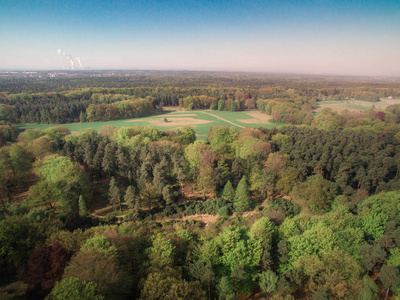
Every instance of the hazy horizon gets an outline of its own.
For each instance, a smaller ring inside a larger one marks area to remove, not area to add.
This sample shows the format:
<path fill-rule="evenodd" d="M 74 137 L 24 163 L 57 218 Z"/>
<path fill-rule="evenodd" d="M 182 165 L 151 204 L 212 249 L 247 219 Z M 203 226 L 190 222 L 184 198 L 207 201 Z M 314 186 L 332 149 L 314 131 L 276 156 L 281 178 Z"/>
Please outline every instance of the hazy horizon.
<path fill-rule="evenodd" d="M 15 0 L 0 4 L 0 37 L 3 42 L 0 48 L 0 70 L 7 70 L 88 70 L 134 70 L 244 72 L 331 75 L 400 77 L 400 1 L 331 1 L 327 0 L 301 1 L 111 1 L 25 1 Z"/>

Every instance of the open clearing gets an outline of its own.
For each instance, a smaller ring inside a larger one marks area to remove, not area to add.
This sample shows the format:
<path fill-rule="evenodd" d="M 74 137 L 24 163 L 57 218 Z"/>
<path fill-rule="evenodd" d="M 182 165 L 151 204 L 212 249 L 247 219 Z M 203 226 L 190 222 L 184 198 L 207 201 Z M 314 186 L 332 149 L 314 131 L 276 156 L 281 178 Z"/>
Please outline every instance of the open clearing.
<path fill-rule="evenodd" d="M 220 125 L 233 126 L 240 130 L 245 127 L 256 128 L 261 127 L 272 128 L 283 124 L 272 123 L 268 120 L 272 117 L 258 111 L 229 112 L 225 111 L 214 111 L 210 110 L 192 111 L 165 110 L 163 114 L 146 117 L 141 117 L 136 119 L 120 120 L 101 122 L 80 123 L 66 124 L 26 124 L 18 126 L 22 130 L 33 128 L 42 129 L 57 126 L 65 126 L 73 132 L 77 132 L 89 128 L 99 131 L 104 125 L 111 125 L 117 127 L 122 127 L 145 126 L 155 127 L 161 130 L 165 129 L 174 130 L 187 126 L 192 126 L 195 131 L 198 138 L 205 139 L 209 130 L 213 126 Z M 163 121 L 165 117 L 168 122 Z"/>
<path fill-rule="evenodd" d="M 370 102 L 359 100 L 354 100 L 332 101 L 326 101 L 318 102 L 318 108 L 315 110 L 317 113 L 322 111 L 322 109 L 326 108 L 330 108 L 334 111 L 339 112 L 346 110 L 354 112 L 361 112 L 370 109 L 374 108 L 382 110 L 386 109 L 387 106 L 394 104 L 400 104 L 400 99 L 395 99 L 381 98 L 380 102 Z"/>

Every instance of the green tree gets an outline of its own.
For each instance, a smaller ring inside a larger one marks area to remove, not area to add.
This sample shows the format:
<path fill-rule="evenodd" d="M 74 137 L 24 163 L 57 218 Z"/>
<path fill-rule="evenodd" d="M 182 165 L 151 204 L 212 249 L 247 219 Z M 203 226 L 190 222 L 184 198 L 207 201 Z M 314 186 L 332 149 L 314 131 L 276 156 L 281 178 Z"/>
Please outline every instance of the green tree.
<path fill-rule="evenodd" d="M 221 278 L 219 283 L 217 287 L 218 292 L 219 296 L 219 299 L 232 300 L 237 298 L 233 292 L 233 286 L 228 277 L 225 276 Z"/>
<path fill-rule="evenodd" d="M 218 111 L 222 111 L 225 110 L 225 103 L 222 99 L 218 101 Z"/>
<path fill-rule="evenodd" d="M 49 295 L 44 299 L 49 300 L 103 300 L 104 297 L 96 293 L 97 284 L 94 282 L 87 282 L 83 281 L 79 278 L 75 277 L 66 278 L 59 282 L 57 282 L 55 286 Z"/>
<path fill-rule="evenodd" d="M 361 265 L 367 272 L 372 271 L 376 264 L 379 263 L 383 262 L 386 256 L 386 254 L 384 250 L 383 250 L 377 245 L 363 244 L 359 249 L 358 254 L 362 256 Z"/>
<path fill-rule="evenodd" d="M 87 239 L 85 243 L 81 246 L 80 250 L 83 252 L 83 251 L 96 252 L 104 255 L 108 257 L 115 258 L 116 260 L 118 253 L 118 251 L 116 247 L 111 245 L 111 242 L 107 240 L 108 239 L 104 236 L 99 236 L 97 235 L 93 237 L 88 239 Z"/>
<path fill-rule="evenodd" d="M 230 202 L 233 202 L 235 197 L 235 191 L 230 180 L 228 180 L 228 181 L 225 185 L 221 197 L 222 195 L 222 198 Z"/>
<path fill-rule="evenodd" d="M 109 200 L 114 210 L 116 210 L 118 206 L 120 211 L 122 210 L 121 203 L 121 199 L 120 190 L 116 181 L 114 177 L 111 177 L 110 183 L 109 186 Z"/>
<path fill-rule="evenodd" d="M 283 171 L 279 180 L 277 181 L 276 188 L 281 194 L 285 195 L 289 195 L 289 194 L 293 188 L 299 181 L 300 177 L 300 173 L 296 168 L 288 166 L 284 171 Z"/>
<path fill-rule="evenodd" d="M 81 111 L 79 117 L 80 123 L 85 123 L 87 120 L 87 116 L 85 112 Z"/>
<path fill-rule="evenodd" d="M 82 195 L 80 195 L 79 198 L 79 215 L 83 217 L 87 216 L 87 205 L 86 201 Z"/>
<path fill-rule="evenodd" d="M 31 207 L 43 206 L 44 205 L 52 209 L 55 207 L 57 211 L 62 214 L 66 214 L 69 210 L 79 211 L 79 196 L 81 195 L 86 199 L 88 199 L 89 191 L 87 180 L 85 175 L 78 164 L 73 162 L 68 158 L 64 156 L 50 156 L 35 163 L 35 169 L 37 173 L 42 180 L 34 186 L 31 186 L 28 192 L 29 195 L 26 200 L 27 205 Z"/>
<path fill-rule="evenodd" d="M 242 212 L 246 211 L 250 209 L 250 196 L 249 189 L 247 183 L 246 176 L 243 176 L 238 185 L 236 191 L 234 201 L 234 209 L 238 212 Z"/>
<path fill-rule="evenodd" d="M 392 291 L 392 294 L 396 292 L 398 287 L 400 284 L 400 275 L 398 269 L 394 266 L 383 265 L 383 266 L 380 271 L 379 278 L 384 288 L 387 290 L 385 299 L 388 299 L 389 293 L 389 291 Z"/>
<path fill-rule="evenodd" d="M 309 208 L 312 212 L 321 211 L 329 211 L 332 200 L 333 200 L 332 195 L 330 192 L 330 183 L 320 175 L 318 174 L 308 177 L 306 182 L 295 186 L 292 192 L 292 195 L 297 202 L 301 205 Z"/>
<path fill-rule="evenodd" d="M 232 101 L 230 104 L 229 111 L 234 112 L 237 110 L 237 105 L 235 101 Z"/>
<path fill-rule="evenodd" d="M 358 297 L 359 300 L 373 300 L 378 298 L 378 291 L 379 291 L 378 287 L 374 281 L 368 276 L 367 275 L 363 277 L 362 283 L 363 285 Z"/>
<path fill-rule="evenodd" d="M 192 127 L 189 126 L 185 126 L 178 130 L 178 134 L 179 140 L 182 145 L 187 145 L 195 142 L 196 140 L 196 136 L 195 132 Z"/>
<path fill-rule="evenodd" d="M 129 209 L 139 208 L 137 206 L 138 202 L 137 200 L 136 191 L 134 187 L 133 186 L 129 186 L 126 191 L 124 198 L 124 204 L 128 206 Z"/>
<path fill-rule="evenodd" d="M 209 300 L 211 300 L 211 286 L 215 279 L 215 274 L 212 268 L 212 265 L 210 261 L 206 263 L 202 261 L 197 261 L 197 262 L 191 265 L 190 264 L 189 271 L 190 275 L 194 277 L 195 279 L 199 280 L 202 285 L 206 285 L 208 290 L 208 292 Z"/>
<path fill-rule="evenodd" d="M 202 300 L 206 299 L 205 293 L 201 288 L 199 281 L 188 282 L 170 274 L 164 270 L 164 272 L 159 271 L 149 274 L 149 275 L 144 283 L 140 299 L 147 300 L 168 300 L 185 299 Z"/>
<path fill-rule="evenodd" d="M 153 240 L 152 245 L 148 250 L 148 254 L 150 265 L 156 270 L 160 270 L 167 267 L 172 267 L 174 262 L 174 257 L 175 253 L 174 252 L 175 246 L 173 246 L 171 242 L 165 238 L 165 236 L 161 234 L 156 234 L 158 235 L 153 236 Z"/>
<path fill-rule="evenodd" d="M 261 273 L 259 277 L 259 284 L 262 292 L 267 293 L 271 293 L 276 291 L 279 277 L 271 270 L 267 270 L 267 271 Z"/>
<path fill-rule="evenodd" d="M 77 277 L 82 281 L 97 283 L 96 293 L 103 295 L 105 299 L 121 299 L 127 297 L 131 289 L 131 276 L 126 272 L 123 269 L 116 261 L 115 257 L 105 255 L 96 251 L 82 251 L 73 257 L 65 271 L 63 277 L 65 279 L 72 277 Z"/>

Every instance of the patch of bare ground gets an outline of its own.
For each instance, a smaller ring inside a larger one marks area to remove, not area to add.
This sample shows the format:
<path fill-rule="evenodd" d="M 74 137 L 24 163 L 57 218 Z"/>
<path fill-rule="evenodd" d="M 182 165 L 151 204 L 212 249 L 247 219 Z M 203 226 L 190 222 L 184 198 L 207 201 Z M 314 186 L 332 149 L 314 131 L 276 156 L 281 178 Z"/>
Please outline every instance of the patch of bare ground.
<path fill-rule="evenodd" d="M 103 180 L 94 181 L 93 184 L 93 191 L 91 204 L 89 210 L 89 211 L 93 211 L 106 207 L 109 203 L 109 201 L 106 196 L 108 192 L 109 180 L 105 179 L 101 179 Z"/>
<path fill-rule="evenodd" d="M 166 217 L 155 220 L 155 222 L 159 222 L 159 223 L 163 222 L 176 221 L 188 221 L 190 220 L 199 221 L 203 223 L 207 226 L 209 224 L 214 222 L 218 219 L 219 215 L 203 214 L 194 214 L 196 215 L 184 216 L 180 218 L 168 218 Z"/>
<path fill-rule="evenodd" d="M 143 119 L 134 119 L 125 121 L 126 122 L 141 122 L 146 120 Z"/>
<path fill-rule="evenodd" d="M 196 114 L 180 113 L 176 113 L 172 115 L 171 114 L 159 115 L 156 117 L 165 117 L 169 118 L 182 117 L 190 117 L 197 116 Z"/>
<path fill-rule="evenodd" d="M 252 111 L 250 112 L 246 112 L 246 114 L 254 118 L 252 119 L 239 119 L 240 122 L 249 124 L 266 123 L 273 118 L 272 117 L 272 116 L 266 114 L 259 111 Z"/>
<path fill-rule="evenodd" d="M 17 203 L 19 204 L 23 202 L 28 195 L 28 191 L 30 187 L 34 185 L 39 181 L 37 177 L 35 175 L 33 171 L 29 172 L 26 179 L 23 183 L 23 185 L 19 186 L 16 188 L 11 196 L 11 202 L 13 203 Z"/>
<path fill-rule="evenodd" d="M 168 122 L 166 122 L 162 119 L 153 121 L 149 121 L 150 124 L 157 126 L 179 126 L 192 125 L 201 124 L 212 123 L 212 121 L 197 119 L 185 117 L 181 118 L 174 118 L 170 117 L 169 119 L 168 117 Z"/>

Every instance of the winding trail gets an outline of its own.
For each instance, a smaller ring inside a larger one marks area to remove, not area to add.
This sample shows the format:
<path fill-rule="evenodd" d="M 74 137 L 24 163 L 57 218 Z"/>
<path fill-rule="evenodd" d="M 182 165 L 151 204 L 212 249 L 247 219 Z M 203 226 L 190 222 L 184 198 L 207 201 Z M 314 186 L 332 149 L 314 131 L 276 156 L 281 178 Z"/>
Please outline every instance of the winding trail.
<path fill-rule="evenodd" d="M 213 115 L 213 114 L 202 111 L 202 113 L 209 115 L 224 121 L 225 122 L 229 123 L 240 128 L 245 128 L 245 127 L 234 123 L 228 120 L 216 115 Z"/>

